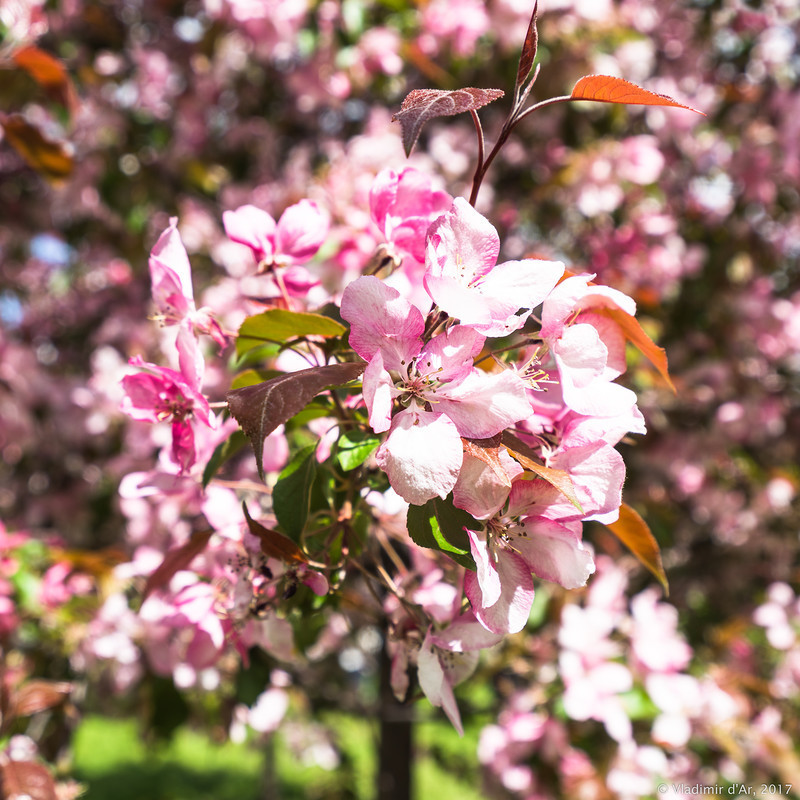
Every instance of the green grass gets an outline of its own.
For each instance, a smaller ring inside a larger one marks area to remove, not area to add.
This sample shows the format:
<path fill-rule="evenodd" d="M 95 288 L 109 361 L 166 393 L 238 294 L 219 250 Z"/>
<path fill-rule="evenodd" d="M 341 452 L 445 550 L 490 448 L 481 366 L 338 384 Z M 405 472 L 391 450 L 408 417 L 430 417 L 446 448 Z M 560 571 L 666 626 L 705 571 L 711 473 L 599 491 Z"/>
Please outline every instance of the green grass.
<path fill-rule="evenodd" d="M 148 747 L 142 741 L 136 721 L 128 719 L 122 720 L 89 716 L 81 723 L 74 740 L 75 778 L 88 786 L 83 800 L 246 800 L 259 798 L 262 775 L 262 756 L 245 746 L 213 743 L 209 738 L 182 727 L 168 743 Z"/>
<path fill-rule="evenodd" d="M 320 715 L 319 722 L 334 735 L 342 759 L 338 768 L 330 771 L 305 761 L 290 745 L 288 731 L 277 734 L 271 754 L 250 745 L 222 744 L 184 726 L 166 743 L 146 745 L 136 720 L 86 716 L 74 737 L 74 777 L 88 787 L 83 800 L 265 800 L 374 800 L 375 790 L 377 720 L 333 712 Z M 414 767 L 415 798 L 481 800 L 476 751 L 478 728 L 468 729 L 462 740 L 445 719 L 422 720 L 416 724 L 414 734 L 419 756 Z"/>

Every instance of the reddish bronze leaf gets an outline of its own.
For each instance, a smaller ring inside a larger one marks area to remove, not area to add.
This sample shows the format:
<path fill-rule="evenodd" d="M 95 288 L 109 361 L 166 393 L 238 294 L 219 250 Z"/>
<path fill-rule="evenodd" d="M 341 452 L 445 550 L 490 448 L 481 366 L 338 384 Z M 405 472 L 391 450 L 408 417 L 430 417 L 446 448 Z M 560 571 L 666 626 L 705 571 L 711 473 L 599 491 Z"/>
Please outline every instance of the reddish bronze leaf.
<path fill-rule="evenodd" d="M 24 46 L 13 54 L 12 59 L 17 66 L 29 73 L 52 98 L 71 110 L 74 106 L 76 101 L 74 87 L 62 62 L 56 58 L 34 46 Z"/>
<path fill-rule="evenodd" d="M 281 533 L 272 529 L 267 528 L 251 518 L 246 503 L 241 503 L 250 533 L 260 539 L 261 551 L 268 557 L 274 558 L 289 563 L 307 563 L 308 559 L 304 552 L 290 539 Z"/>
<path fill-rule="evenodd" d="M 424 124 L 429 120 L 437 117 L 454 115 L 478 109 L 504 95 L 504 91 L 497 89 L 484 89 L 469 87 L 455 90 L 435 90 L 431 89 L 415 90 L 409 93 L 403 102 L 400 110 L 391 119 L 400 122 L 402 129 L 402 137 L 406 155 L 410 155 Z"/>
<path fill-rule="evenodd" d="M 263 448 L 266 437 L 280 425 L 302 410 L 313 398 L 324 389 L 345 384 L 360 376 L 367 365 L 364 361 L 334 364 L 283 374 L 261 383 L 232 390 L 227 393 L 228 408 L 252 443 L 256 458 L 259 475 L 263 479 Z"/>
<path fill-rule="evenodd" d="M 518 67 L 516 82 L 517 87 L 522 86 L 529 76 L 536 56 L 538 44 L 537 17 L 538 7 L 538 0 L 535 2 L 525 40 L 522 50 Z"/>
<path fill-rule="evenodd" d="M 59 181 L 69 176 L 73 168 L 73 159 L 64 142 L 55 142 L 46 138 L 38 128 L 28 122 L 19 113 L 7 116 L 0 116 L 0 126 L 4 128 L 5 137 L 29 165 L 52 181 Z"/>
<path fill-rule="evenodd" d="M 621 78 L 599 75 L 583 76 L 576 84 L 571 93 L 571 99 L 623 104 L 632 105 L 644 105 L 669 106 L 687 109 L 704 116 L 703 112 L 676 101 L 670 97 L 649 91 Z"/>
<path fill-rule="evenodd" d="M 5 800 L 57 800 L 56 786 L 53 778 L 49 771 L 44 765 L 35 762 L 10 760 L 0 766 L 0 796 Z"/>
<path fill-rule="evenodd" d="M 656 368 L 673 392 L 677 393 L 669 374 L 667 358 L 665 350 L 656 345 L 643 329 L 637 319 L 619 309 L 602 309 L 602 312 L 618 324 L 628 341 L 638 348 Z"/>
<path fill-rule="evenodd" d="M 58 682 L 36 679 L 25 682 L 12 696 L 12 713 L 15 717 L 28 716 L 56 706 L 63 702 L 73 689 L 72 684 L 67 682 Z"/>
<path fill-rule="evenodd" d="M 659 546 L 657 542 L 644 519 L 631 507 L 624 503 L 621 507 L 618 521 L 605 525 L 609 530 L 627 546 L 636 557 L 660 582 L 667 596 L 669 593 L 668 581 L 663 566 Z"/>
<path fill-rule="evenodd" d="M 151 592 L 166 585 L 176 572 L 189 566 L 192 560 L 205 549 L 214 531 L 209 529 L 198 532 L 194 532 L 186 543 L 167 552 L 161 564 L 149 577 L 144 589 L 143 598 L 146 599 Z"/>
<path fill-rule="evenodd" d="M 501 482 L 510 487 L 510 480 L 499 456 L 500 450 L 505 448 L 501 443 L 501 437 L 498 435 L 488 439 L 470 439 L 462 438 L 462 444 L 464 453 L 472 456 L 480 460 L 489 466 L 497 476 Z"/>
<path fill-rule="evenodd" d="M 502 435 L 502 442 L 512 457 L 522 466 L 550 484 L 566 497 L 569 501 L 579 512 L 583 513 L 574 485 L 570 476 L 566 471 L 548 467 L 538 462 L 536 454 L 523 442 L 505 430 Z"/>

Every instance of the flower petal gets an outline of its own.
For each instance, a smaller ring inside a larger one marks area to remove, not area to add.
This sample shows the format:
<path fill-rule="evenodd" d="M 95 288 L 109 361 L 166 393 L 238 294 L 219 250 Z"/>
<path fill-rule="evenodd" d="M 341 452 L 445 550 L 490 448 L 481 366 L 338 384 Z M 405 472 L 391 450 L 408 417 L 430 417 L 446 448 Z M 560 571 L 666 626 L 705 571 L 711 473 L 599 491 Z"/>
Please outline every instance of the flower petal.
<path fill-rule="evenodd" d="M 513 546 L 520 554 L 531 571 L 536 575 L 546 580 L 558 583 L 568 589 L 574 589 L 585 585 L 589 577 L 596 569 L 591 551 L 585 547 L 580 537 L 580 532 L 576 532 L 568 527 L 544 518 L 526 518 L 523 523 L 527 536 L 516 536 L 513 541 Z"/>
<path fill-rule="evenodd" d="M 420 338 L 424 331 L 425 324 L 421 312 L 402 297 L 398 291 L 390 287 L 374 276 L 362 276 L 347 286 L 342 296 L 341 315 L 351 326 L 349 341 L 351 346 L 365 360 L 370 361 L 378 350 L 382 352 L 386 368 L 390 370 L 400 370 L 403 360 L 407 363 L 419 353 L 422 345 Z"/>
<path fill-rule="evenodd" d="M 437 496 L 445 498 L 455 485 L 463 456 L 461 439 L 455 426 L 445 415 L 410 408 L 401 412 L 394 417 L 389 435 L 377 452 L 376 459 L 379 465 L 387 474 L 393 489 L 409 503 L 420 505 Z"/>

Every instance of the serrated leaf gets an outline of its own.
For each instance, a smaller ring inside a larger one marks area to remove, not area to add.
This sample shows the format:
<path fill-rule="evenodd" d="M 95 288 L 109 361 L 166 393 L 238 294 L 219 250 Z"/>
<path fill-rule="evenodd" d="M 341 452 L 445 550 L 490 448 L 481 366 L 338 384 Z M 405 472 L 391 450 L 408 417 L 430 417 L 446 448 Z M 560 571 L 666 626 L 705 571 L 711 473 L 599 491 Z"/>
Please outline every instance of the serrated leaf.
<path fill-rule="evenodd" d="M 528 27 L 519 62 L 516 83 L 517 88 L 521 87 L 530 75 L 537 51 L 538 45 L 537 17 L 538 7 L 538 0 L 536 0 Z"/>
<path fill-rule="evenodd" d="M 668 96 L 652 92 L 621 78 L 601 75 L 589 75 L 581 78 L 574 87 L 570 95 L 571 99 L 631 105 L 669 106 L 687 109 L 704 116 L 703 112 L 681 103 Z"/>
<path fill-rule="evenodd" d="M 575 490 L 574 484 L 569 474 L 565 471 L 548 467 L 535 460 L 537 456 L 525 443 L 518 439 L 507 431 L 504 431 L 501 439 L 511 456 L 523 467 L 549 483 L 565 496 L 569 501 L 580 513 L 584 513 Z"/>
<path fill-rule="evenodd" d="M 503 96 L 504 92 L 498 89 L 484 89 L 468 87 L 455 90 L 442 90 L 424 89 L 411 91 L 404 100 L 399 111 L 392 117 L 392 121 L 399 121 L 401 125 L 403 145 L 407 156 L 411 154 L 424 124 L 431 119 L 443 116 L 449 116 L 476 110 Z"/>
<path fill-rule="evenodd" d="M 265 527 L 260 523 L 252 519 L 245 503 L 243 501 L 242 506 L 250 533 L 259 539 L 261 551 L 267 556 L 290 564 L 307 563 L 308 559 L 304 552 L 290 539 L 279 532 Z"/>
<path fill-rule="evenodd" d="M 607 308 L 600 311 L 612 319 L 621 329 L 627 340 L 637 347 L 654 366 L 673 392 L 677 393 L 669 374 L 666 351 L 654 343 L 641 326 L 638 320 L 620 309 L 611 309 Z"/>
<path fill-rule="evenodd" d="M 363 430 L 355 430 L 342 434 L 337 443 L 336 461 L 344 472 L 349 471 L 361 465 L 380 445 L 380 439 L 375 435 Z"/>
<path fill-rule="evenodd" d="M 245 444 L 247 440 L 242 431 L 238 430 L 232 433 L 230 437 L 216 447 L 203 472 L 202 481 L 202 486 L 205 489 L 223 464 L 229 459 L 238 453 Z"/>
<path fill-rule="evenodd" d="M 471 553 L 468 538 L 464 528 L 477 530 L 481 525 L 473 517 L 463 510 L 455 508 L 452 503 L 452 494 L 447 499 L 435 498 L 420 506 L 409 505 L 407 516 L 407 527 L 410 537 L 418 546 L 441 551 L 461 565 L 474 571 L 476 568 Z"/>
<path fill-rule="evenodd" d="M 669 595 L 669 589 L 667 577 L 663 567 L 659 545 L 643 518 L 631 507 L 624 503 L 620 507 L 619 520 L 605 525 L 621 542 L 627 546 L 636 557 L 658 580 L 664 589 L 665 595 Z"/>
<path fill-rule="evenodd" d="M 281 472 L 272 492 L 273 511 L 279 524 L 289 537 L 295 541 L 299 541 L 309 515 L 309 510 L 311 491 L 315 479 L 317 466 L 316 455 L 316 443 L 299 450 Z"/>
<path fill-rule="evenodd" d="M 359 377 L 367 365 L 364 361 L 358 361 L 322 366 L 285 374 L 259 384 L 231 390 L 227 395 L 228 407 L 232 416 L 236 419 L 251 442 L 255 453 L 259 476 L 263 479 L 263 448 L 266 437 L 280 425 L 302 410 L 317 394 L 327 388 L 343 385 Z"/>
<path fill-rule="evenodd" d="M 30 761 L 6 760 L 0 767 L 0 789 L 3 800 L 23 800 L 57 800 L 56 785 L 50 771 L 42 764 Z"/>
<path fill-rule="evenodd" d="M 237 355 L 242 355 L 253 348 L 269 342 L 285 342 L 291 339 L 309 336 L 317 336 L 328 338 L 340 336 L 348 330 L 344 325 L 326 316 L 304 312 L 297 312 L 275 308 L 247 318 L 240 325 L 236 345 Z"/>
<path fill-rule="evenodd" d="M 63 63 L 58 59 L 34 46 L 30 45 L 21 48 L 13 53 L 12 60 L 17 66 L 27 72 L 46 91 L 48 95 L 68 109 L 72 110 L 76 102 L 75 90 Z"/>
<path fill-rule="evenodd" d="M 6 116 L 0 116 L 0 124 L 8 141 L 17 151 L 31 168 L 39 172 L 51 181 L 58 182 L 69 176 L 72 172 L 74 164 L 73 159 L 65 143 L 51 140 L 45 137 L 43 133 L 18 113 Z"/>
<path fill-rule="evenodd" d="M 213 530 L 210 529 L 192 533 L 190 539 L 182 545 L 167 552 L 162 562 L 148 578 L 143 593 L 143 599 L 147 598 L 151 592 L 167 585 L 176 572 L 188 567 L 194 558 L 204 550 L 213 534 Z"/>

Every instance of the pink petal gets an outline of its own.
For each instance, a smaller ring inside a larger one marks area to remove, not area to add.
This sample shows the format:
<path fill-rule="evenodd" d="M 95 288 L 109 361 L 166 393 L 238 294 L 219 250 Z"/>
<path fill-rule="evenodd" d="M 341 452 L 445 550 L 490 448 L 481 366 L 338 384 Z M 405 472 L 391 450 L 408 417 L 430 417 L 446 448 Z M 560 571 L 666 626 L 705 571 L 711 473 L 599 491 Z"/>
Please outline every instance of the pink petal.
<path fill-rule="evenodd" d="M 376 458 L 379 465 L 387 474 L 393 489 L 409 503 L 420 505 L 437 496 L 445 498 L 455 485 L 463 456 L 461 439 L 454 424 L 445 415 L 409 408 L 395 415 L 388 437 L 377 451 Z"/>
<path fill-rule="evenodd" d="M 428 633 L 418 654 L 417 663 L 417 673 L 420 687 L 433 706 L 442 707 L 459 735 L 463 736 L 463 729 L 452 686 L 447 680 L 435 647 L 432 643 Z"/>
<path fill-rule="evenodd" d="M 390 429 L 394 384 L 391 377 L 384 367 L 382 353 L 377 351 L 362 375 L 362 389 L 364 398 L 369 414 L 369 422 L 376 434 Z"/>
<path fill-rule="evenodd" d="M 481 607 L 494 605 L 500 597 L 502 591 L 501 580 L 497 565 L 489 548 L 485 532 L 478 532 L 466 530 L 470 543 L 470 550 L 476 565 L 476 571 L 473 576 L 478 585 L 480 594 L 480 603 Z"/>
<path fill-rule="evenodd" d="M 193 294 L 191 268 L 188 256 L 177 229 L 178 218 L 173 216 L 170 220 L 169 227 L 162 233 L 151 251 L 149 261 L 149 267 L 154 290 L 154 298 L 157 304 L 165 291 L 170 292 L 173 285 L 183 298 L 193 304 Z M 157 286 L 159 298 L 155 295 Z"/>
<path fill-rule="evenodd" d="M 186 421 L 175 421 L 172 425 L 172 443 L 171 454 L 174 461 L 181 469 L 181 472 L 185 472 L 195 463 L 196 455 L 194 437 L 194 431 L 191 425 Z"/>
<path fill-rule="evenodd" d="M 417 363 L 422 374 L 429 374 L 439 381 L 459 381 L 472 372 L 472 360 L 481 352 L 485 339 L 473 329 L 465 326 L 457 325 L 430 340 L 419 355 Z"/>
<path fill-rule="evenodd" d="M 381 350 L 386 368 L 390 370 L 400 370 L 403 361 L 410 362 L 419 352 L 422 346 L 420 338 L 424 331 L 425 323 L 420 311 L 403 298 L 398 291 L 390 287 L 374 276 L 363 276 L 347 286 L 344 291 L 341 304 L 341 315 L 351 326 L 349 341 L 352 348 L 365 360 L 370 361 L 377 351 Z"/>
<path fill-rule="evenodd" d="M 497 513 L 503 506 L 508 498 L 511 487 L 511 479 L 523 471 L 522 467 L 508 455 L 507 451 L 501 450 L 498 455 L 501 464 L 496 468 L 465 452 L 459 476 L 453 491 L 453 503 L 457 507 L 465 510 L 476 519 L 487 519 Z"/>
<path fill-rule="evenodd" d="M 499 238 L 493 225 L 463 198 L 456 198 L 450 210 L 433 223 L 429 231 L 426 252 L 426 267 L 431 276 L 456 278 L 465 286 L 494 267 L 499 253 Z M 435 303 L 440 301 L 434 296 Z"/>
<path fill-rule="evenodd" d="M 387 217 L 391 208 L 395 205 L 398 189 L 398 173 L 391 169 L 383 169 L 375 178 L 370 189 L 369 198 L 370 215 L 372 219 L 387 239 L 391 238 L 387 224 Z"/>
<path fill-rule="evenodd" d="M 500 596 L 492 603 L 491 596 L 485 595 L 477 574 L 470 571 L 466 573 L 464 581 L 464 591 L 479 622 L 494 633 L 514 633 L 522 630 L 527 622 L 534 599 L 534 587 L 530 571 L 522 558 L 515 553 L 498 546 L 495 552 L 497 559 L 494 568 L 501 587 Z"/>
<path fill-rule="evenodd" d="M 437 646 L 455 653 L 469 652 L 491 647 L 502 641 L 503 635 L 490 632 L 483 625 L 479 624 L 472 610 L 467 610 L 444 629 L 433 634 L 431 639 Z M 456 684 L 460 681 L 456 680 Z"/>
<path fill-rule="evenodd" d="M 304 263 L 312 258 L 326 238 L 329 227 L 328 220 L 315 201 L 304 199 L 297 203 L 288 207 L 281 216 L 277 224 L 275 236 L 276 253 L 292 257 L 293 263 Z"/>
<path fill-rule="evenodd" d="M 493 436 L 512 424 L 524 419 L 532 414 L 526 383 L 514 372 L 508 369 L 494 375 L 474 369 L 464 380 L 453 386 L 447 385 L 438 391 L 436 409 L 446 414 L 456 425 L 460 434 L 468 438 L 487 438 Z"/>
<path fill-rule="evenodd" d="M 524 528 L 527 536 L 515 536 L 512 545 L 522 556 L 530 570 L 536 575 L 546 580 L 558 583 L 568 589 L 573 589 L 585 585 L 589 577 L 595 570 L 594 560 L 591 552 L 583 544 L 579 535 L 568 527 L 544 518 L 527 518 L 524 522 Z"/>
<path fill-rule="evenodd" d="M 176 347 L 178 351 L 180 372 L 188 384 L 196 391 L 200 391 L 204 377 L 205 363 L 197 337 L 194 333 L 190 321 L 186 320 L 179 328 L 176 343 Z"/>
<path fill-rule="evenodd" d="M 476 326 L 485 336 L 485 330 L 492 330 L 494 326 L 491 311 L 485 299 L 478 290 L 471 288 L 459 277 L 448 274 L 438 275 L 427 272 L 424 277 L 424 285 L 426 290 L 435 303 L 453 317 L 459 320 L 462 325 Z"/>
<path fill-rule="evenodd" d="M 323 597 L 327 595 L 329 590 L 329 584 L 327 579 L 322 573 L 309 569 L 302 575 L 301 582 L 308 587 L 318 596 Z"/>
<path fill-rule="evenodd" d="M 245 245 L 251 248 L 254 252 L 255 257 L 259 260 L 273 255 L 276 224 L 272 216 L 265 211 L 252 205 L 244 205 L 233 211 L 227 211 L 223 213 L 223 223 L 226 233 L 231 240 Z"/>
<path fill-rule="evenodd" d="M 612 447 L 603 443 L 568 448 L 556 453 L 550 460 L 550 466 L 567 471 L 572 478 L 578 499 L 584 511 L 584 519 L 595 519 L 601 516 L 611 514 L 610 522 L 615 518 L 622 501 L 622 488 L 625 477 L 625 465 L 621 455 Z M 549 518 L 554 518 L 574 516 L 577 510 L 563 496 L 544 513 Z"/>

